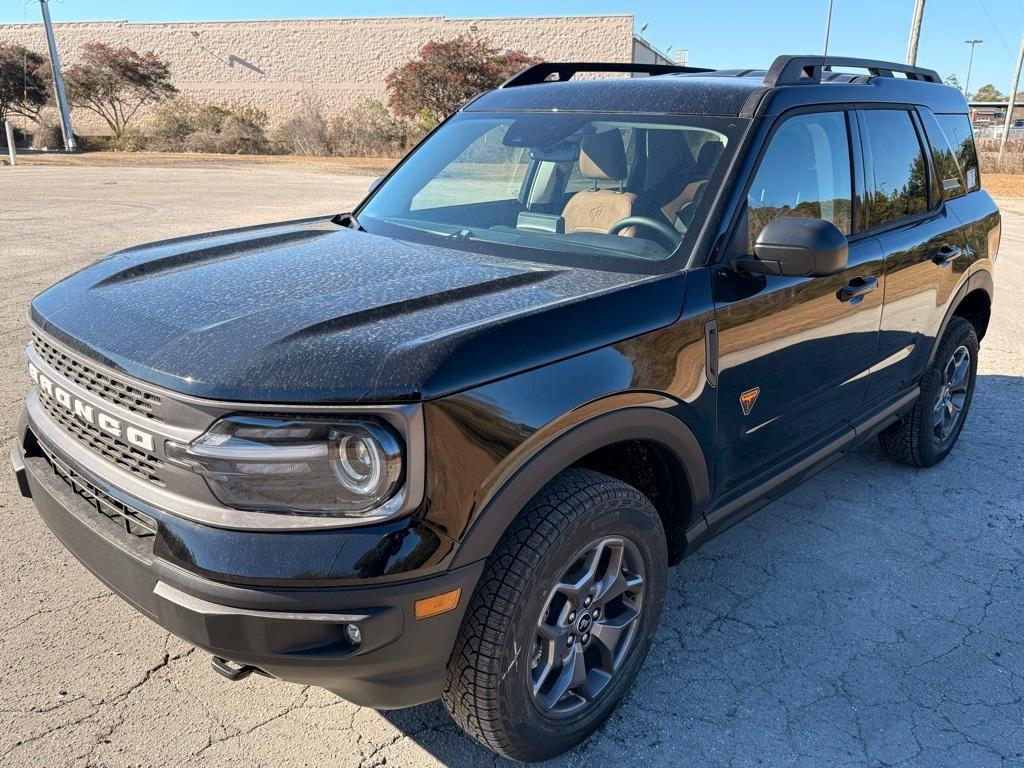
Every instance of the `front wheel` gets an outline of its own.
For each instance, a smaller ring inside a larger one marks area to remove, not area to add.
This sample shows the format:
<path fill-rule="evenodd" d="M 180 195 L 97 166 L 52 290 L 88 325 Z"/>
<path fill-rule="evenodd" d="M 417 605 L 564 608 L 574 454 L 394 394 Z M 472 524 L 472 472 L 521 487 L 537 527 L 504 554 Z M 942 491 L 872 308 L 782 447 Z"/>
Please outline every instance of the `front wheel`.
<path fill-rule="evenodd" d="M 560 474 L 529 503 L 502 538 L 488 562 L 470 604 L 451 658 L 443 702 L 460 726 L 485 746 L 512 759 L 534 761 L 552 758 L 583 740 L 601 724 L 628 690 L 646 657 L 660 616 L 667 569 L 667 550 L 663 524 L 649 500 L 633 487 L 594 471 L 573 469 Z"/>
<path fill-rule="evenodd" d="M 920 393 L 909 416 L 881 433 L 879 439 L 882 448 L 892 459 L 918 467 L 930 467 L 942 461 L 953 448 L 963 427 L 972 400 L 976 379 L 979 345 L 976 332 L 972 324 L 962 317 L 952 317 L 942 338 L 934 360 L 920 382 Z"/>

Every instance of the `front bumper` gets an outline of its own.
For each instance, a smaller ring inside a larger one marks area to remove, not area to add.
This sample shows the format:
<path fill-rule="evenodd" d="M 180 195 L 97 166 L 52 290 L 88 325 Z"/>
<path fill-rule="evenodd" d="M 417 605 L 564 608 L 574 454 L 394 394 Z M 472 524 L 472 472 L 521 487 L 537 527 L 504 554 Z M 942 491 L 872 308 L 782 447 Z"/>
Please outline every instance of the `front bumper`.
<path fill-rule="evenodd" d="M 23 449 L 31 440 L 22 440 L 12 452 L 12 461 L 22 493 L 31 497 L 44 521 L 70 552 L 112 590 L 162 627 L 213 655 L 253 667 L 275 678 L 323 687 L 359 705 L 383 709 L 410 706 L 438 698 L 443 686 L 447 661 L 466 606 L 482 570 L 483 562 L 428 577 L 380 585 L 277 587 L 242 586 L 211 580 L 190 572 L 154 554 L 153 536 L 141 537 L 116 522 L 56 471 L 48 456 Z M 416 600 L 461 588 L 457 609 L 420 621 L 413 617 Z M 347 639 L 346 624 L 358 625 L 363 640 L 357 647 Z M 59 449 L 49 445 L 46 450 L 62 458 Z M 253 532 L 254 540 L 264 534 Z"/>

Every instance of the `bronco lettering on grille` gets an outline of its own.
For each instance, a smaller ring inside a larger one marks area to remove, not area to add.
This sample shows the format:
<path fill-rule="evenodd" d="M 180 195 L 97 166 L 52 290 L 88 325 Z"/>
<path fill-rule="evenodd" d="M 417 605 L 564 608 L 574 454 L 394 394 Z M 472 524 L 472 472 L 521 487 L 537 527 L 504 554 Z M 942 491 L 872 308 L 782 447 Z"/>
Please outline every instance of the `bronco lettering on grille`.
<path fill-rule="evenodd" d="M 73 414 L 80 420 L 91 425 L 116 438 L 124 439 L 130 444 L 151 452 L 155 451 L 155 440 L 153 435 L 125 423 L 113 416 L 99 410 L 62 388 L 38 369 L 34 364 L 29 363 L 29 374 L 41 392 L 45 394 L 59 405 Z"/>

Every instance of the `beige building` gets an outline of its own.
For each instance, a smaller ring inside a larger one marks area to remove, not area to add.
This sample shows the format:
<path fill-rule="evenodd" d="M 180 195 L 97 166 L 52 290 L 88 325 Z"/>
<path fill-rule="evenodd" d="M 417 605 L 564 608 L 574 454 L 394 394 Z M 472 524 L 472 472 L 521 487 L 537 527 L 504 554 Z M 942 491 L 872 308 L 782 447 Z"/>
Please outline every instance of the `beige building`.
<path fill-rule="evenodd" d="M 328 118 L 344 111 L 347 106 L 364 97 L 384 98 L 386 74 L 414 57 L 424 42 L 467 34 L 483 36 L 502 49 L 520 49 L 546 60 L 673 63 L 634 32 L 633 15 L 546 17 L 454 19 L 439 16 L 305 20 L 160 23 L 99 22 L 55 23 L 54 28 L 64 67 L 74 63 L 82 46 L 93 41 L 156 53 L 170 64 L 174 84 L 183 94 L 204 101 L 255 105 L 267 111 L 272 127 L 294 113 L 304 98 L 314 97 Z M 0 24 L 0 38 L 45 53 L 46 47 L 42 24 Z M 103 132 L 103 122 L 90 113 L 74 110 L 75 131 L 85 134 Z"/>

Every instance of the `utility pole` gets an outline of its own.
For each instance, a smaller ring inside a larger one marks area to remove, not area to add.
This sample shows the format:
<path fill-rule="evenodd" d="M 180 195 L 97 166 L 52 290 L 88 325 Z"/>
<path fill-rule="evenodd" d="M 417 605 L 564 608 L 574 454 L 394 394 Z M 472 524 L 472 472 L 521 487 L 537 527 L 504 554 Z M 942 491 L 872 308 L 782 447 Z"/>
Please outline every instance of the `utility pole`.
<path fill-rule="evenodd" d="M 971 46 L 970 50 L 969 63 L 967 71 L 966 80 L 964 86 L 964 93 L 965 99 L 969 99 L 969 83 L 972 70 L 974 50 L 976 45 L 985 42 L 980 39 L 965 40 L 965 43 Z"/>
<path fill-rule="evenodd" d="M 1009 95 L 1008 101 L 1000 143 L 998 156 L 998 160 L 1001 164 L 1004 156 L 1010 128 L 1012 124 L 1013 109 L 1016 101 L 1016 95 L 1022 67 L 1022 63 L 1024 63 L 1024 38 L 1022 38 L 1020 50 L 1016 61 L 1015 70 Z"/>
<path fill-rule="evenodd" d="M 833 0 L 828 0 L 828 5 L 825 30 L 823 55 L 827 57 L 830 37 L 830 29 L 833 7 Z"/>
<path fill-rule="evenodd" d="M 911 66 L 916 65 L 919 39 L 920 39 L 922 22 L 925 5 L 925 0 L 915 0 L 915 6 L 907 52 L 906 63 Z"/>
<path fill-rule="evenodd" d="M 10 164 L 13 167 L 17 165 L 17 155 L 14 136 L 13 127 L 9 121 L 5 119 L 4 124 Z"/>
<path fill-rule="evenodd" d="M 47 41 L 53 77 L 54 88 L 61 117 L 61 127 L 66 150 L 73 151 L 77 149 L 69 110 L 66 97 L 58 50 L 52 28 L 52 24 L 48 8 L 48 0 L 40 0 L 40 4 Z"/>

